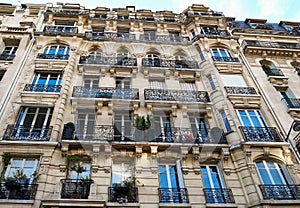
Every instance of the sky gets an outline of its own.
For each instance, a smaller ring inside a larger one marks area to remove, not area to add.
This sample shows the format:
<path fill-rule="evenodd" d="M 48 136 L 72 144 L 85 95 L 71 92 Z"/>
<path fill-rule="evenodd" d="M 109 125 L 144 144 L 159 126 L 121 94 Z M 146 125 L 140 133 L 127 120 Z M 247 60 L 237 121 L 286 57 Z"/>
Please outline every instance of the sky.
<path fill-rule="evenodd" d="M 9 0 L 0 0 L 1 3 L 10 3 L 14 5 L 20 5 L 20 3 L 52 3 L 56 6 L 56 2 L 71 3 L 79 3 L 89 9 L 95 8 L 98 6 L 102 6 L 110 8 L 124 8 L 127 6 L 135 6 L 136 9 L 150 9 L 154 11 L 170 10 L 176 13 L 180 13 L 189 6 L 193 4 L 202 4 L 210 8 L 215 11 L 223 12 L 226 17 L 234 17 L 238 20 L 244 20 L 248 18 L 267 19 L 267 22 L 272 23 L 278 23 L 281 21 L 289 21 L 300 22 L 300 0 L 97 0 L 61 0 L 57 1 L 49 0 Z"/>

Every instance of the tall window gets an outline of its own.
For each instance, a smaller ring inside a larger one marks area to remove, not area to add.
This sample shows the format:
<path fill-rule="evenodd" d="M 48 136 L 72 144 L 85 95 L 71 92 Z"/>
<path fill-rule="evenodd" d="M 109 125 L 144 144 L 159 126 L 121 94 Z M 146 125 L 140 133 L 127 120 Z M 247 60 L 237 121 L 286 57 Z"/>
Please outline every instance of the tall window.
<path fill-rule="evenodd" d="M 218 31 L 217 26 L 202 26 L 201 28 L 201 32 L 202 34 L 213 35 L 217 35 L 218 33 Z"/>
<path fill-rule="evenodd" d="M 39 163 L 38 159 L 32 158 L 12 158 L 6 169 L 4 176 L 5 178 L 9 177 L 13 177 L 17 170 L 18 171 L 22 170 L 25 175 L 26 175 L 27 180 L 26 182 L 30 184 L 31 183 L 36 182 L 32 180 L 34 179 L 33 178 L 32 173 L 33 175 L 36 170 L 37 172 L 38 163 Z M 23 182 L 25 182 L 24 180 Z"/>
<path fill-rule="evenodd" d="M 75 167 L 77 166 L 76 165 L 78 165 L 78 167 L 84 168 L 82 169 L 85 171 L 81 172 L 76 171 L 76 169 L 77 168 L 73 168 L 74 169 L 70 171 L 69 175 L 69 179 L 77 180 L 82 179 L 90 179 L 91 175 L 91 163 L 87 161 L 82 161 L 77 164 L 75 164 L 74 163 Z"/>
<path fill-rule="evenodd" d="M 207 139 L 208 134 L 207 129 L 205 122 L 205 121 L 204 117 L 200 117 L 199 115 L 192 114 L 194 115 L 189 115 L 189 118 L 190 122 L 194 137 L 194 139 L 195 137 L 197 142 L 205 142 Z"/>
<path fill-rule="evenodd" d="M 103 60 L 102 59 L 102 52 L 101 50 L 97 50 L 97 51 L 90 52 L 86 58 L 84 60 L 81 56 L 80 63 L 84 62 L 86 64 L 101 64 Z"/>
<path fill-rule="evenodd" d="M 68 46 L 60 45 L 51 45 L 53 46 L 48 46 L 44 49 L 43 53 L 42 58 L 51 59 L 59 59 L 66 60 L 68 59 L 70 50 Z"/>
<path fill-rule="evenodd" d="M 174 140 L 172 130 L 172 120 L 171 116 L 169 112 L 155 112 L 153 116 L 154 125 L 148 130 L 148 134 L 150 135 L 150 138 L 156 138 L 153 140 L 160 142 L 173 142 Z"/>
<path fill-rule="evenodd" d="M 99 92 L 99 77 L 84 77 L 83 84 L 83 90 L 82 92 L 84 97 L 97 97 Z"/>
<path fill-rule="evenodd" d="M 212 76 L 209 76 L 207 77 L 211 88 L 211 90 L 214 90 L 212 91 L 216 90 L 216 87 L 213 80 Z"/>
<path fill-rule="evenodd" d="M 224 86 L 228 86 L 241 87 L 247 87 L 247 85 L 243 77 L 239 75 L 229 75 L 225 74 L 227 75 L 221 75 L 222 80 L 224 84 Z"/>
<path fill-rule="evenodd" d="M 81 111 L 78 113 L 77 124 L 77 137 L 78 135 L 79 139 L 86 140 L 93 140 L 95 136 L 95 125 L 96 123 L 95 112 L 88 111 L 88 112 Z"/>
<path fill-rule="evenodd" d="M 193 91 L 197 91 L 195 83 L 195 81 L 191 80 L 181 80 L 180 83 L 181 89 L 184 90 Z"/>
<path fill-rule="evenodd" d="M 142 65 L 145 65 L 151 67 L 160 67 L 161 63 L 160 65 L 160 59 L 158 55 L 156 54 L 148 54 L 146 57 L 146 59 L 143 59 L 147 62 Z"/>
<path fill-rule="evenodd" d="M 0 69 L 0 82 L 2 80 L 6 71 L 7 70 L 4 70 Z"/>
<path fill-rule="evenodd" d="M 125 99 L 131 99 L 132 95 L 131 90 L 131 82 L 130 78 L 122 77 L 116 77 L 116 82 L 115 80 L 116 86 L 115 96 L 116 98 Z"/>
<path fill-rule="evenodd" d="M 41 92 L 58 92 L 60 91 L 60 87 L 62 74 L 60 73 L 51 73 L 41 72 L 37 72 L 33 80 L 31 87 L 30 86 L 30 91 Z"/>
<path fill-rule="evenodd" d="M 239 119 L 241 126 L 245 126 L 260 127 L 266 127 L 265 122 L 260 112 L 261 111 L 255 110 L 236 110 L 237 115 Z"/>
<path fill-rule="evenodd" d="M 159 165 L 158 170 L 159 168 L 160 197 L 160 202 L 165 203 L 184 203 L 188 202 L 188 200 L 185 189 L 182 173 L 181 168 L 180 161 L 177 161 L 176 164 L 163 164 Z"/>
<path fill-rule="evenodd" d="M 229 62 L 234 61 L 231 55 L 226 49 L 220 48 L 212 48 L 211 51 L 212 56 L 214 60 L 214 61 L 218 61 Z"/>
<path fill-rule="evenodd" d="M 227 132 L 231 131 L 231 129 L 229 121 L 226 114 L 224 110 L 220 112 L 221 118 L 223 122 L 226 132 Z"/>
<path fill-rule="evenodd" d="M 22 137 L 34 139 L 44 139 L 48 138 L 49 127 L 52 115 L 53 110 L 52 108 L 40 107 L 22 107 L 20 113 L 16 126 L 14 134 L 14 136 L 18 137 Z"/>
<path fill-rule="evenodd" d="M 130 177 L 133 177 L 133 169 L 132 164 L 128 163 L 113 163 L 112 168 L 112 179 L 111 183 L 112 187 L 115 187 L 117 185 L 122 185 L 122 182 L 129 180 Z"/>
<path fill-rule="evenodd" d="M 132 133 L 133 125 L 132 116 L 132 112 L 128 111 L 130 112 L 115 112 L 114 115 L 114 140 L 119 141 L 128 141 L 132 140 Z"/>
<path fill-rule="evenodd" d="M 164 80 L 150 80 L 150 88 L 153 89 L 167 89 L 166 84 Z"/>
<path fill-rule="evenodd" d="M 18 47 L 19 46 L 6 46 L 3 51 L 1 55 L 0 56 L 0 60 L 6 60 L 10 61 L 14 59 L 16 51 L 17 51 Z"/>
<path fill-rule="evenodd" d="M 297 98 L 296 99 L 294 94 L 290 88 L 287 88 L 286 91 L 284 91 L 280 92 L 280 95 L 282 99 L 288 108 L 299 108 L 300 106 L 300 102 Z"/>

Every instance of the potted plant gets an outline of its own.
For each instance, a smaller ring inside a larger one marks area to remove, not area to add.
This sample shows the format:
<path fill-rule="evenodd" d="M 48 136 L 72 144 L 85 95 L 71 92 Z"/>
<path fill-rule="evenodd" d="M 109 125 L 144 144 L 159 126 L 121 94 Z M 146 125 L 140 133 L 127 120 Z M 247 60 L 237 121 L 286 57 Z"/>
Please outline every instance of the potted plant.
<path fill-rule="evenodd" d="M 135 194 L 135 177 L 128 177 L 128 178 L 124 180 L 119 184 L 115 184 L 114 191 L 114 198 L 117 200 L 122 198 L 127 200 L 130 202 L 134 202 L 136 197 Z"/>
<path fill-rule="evenodd" d="M 143 116 L 138 116 L 135 118 L 135 122 L 134 123 L 135 127 L 140 130 L 144 130 L 142 131 L 149 129 L 151 127 L 151 123 L 152 123 L 149 115 L 148 114 L 146 118 Z"/>
<path fill-rule="evenodd" d="M 28 184 L 27 176 L 24 174 L 23 169 L 17 169 L 13 174 L 13 176 L 12 177 L 8 177 L 4 179 L 6 188 L 8 190 L 13 190 L 20 189 L 21 185 L 25 185 Z"/>

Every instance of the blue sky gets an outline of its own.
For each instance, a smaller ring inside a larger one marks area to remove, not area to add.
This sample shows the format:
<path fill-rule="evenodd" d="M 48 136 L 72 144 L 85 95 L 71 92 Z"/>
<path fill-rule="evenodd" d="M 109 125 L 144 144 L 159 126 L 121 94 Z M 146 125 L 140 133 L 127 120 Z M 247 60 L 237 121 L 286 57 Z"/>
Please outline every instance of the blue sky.
<path fill-rule="evenodd" d="M 16 5 L 21 4 L 18 2 L 27 3 L 37 3 L 35 2 L 44 3 L 51 2 L 55 4 L 56 2 L 73 3 L 80 3 L 90 9 L 99 6 L 103 6 L 111 8 L 124 7 L 131 5 L 136 6 L 136 9 L 150 9 L 153 11 L 170 10 L 178 13 L 182 11 L 192 4 L 203 4 L 215 11 L 219 11 L 224 12 L 225 16 L 236 17 L 236 20 L 244 20 L 247 18 L 256 18 L 265 19 L 269 22 L 277 23 L 282 20 L 289 21 L 300 22 L 300 0 L 97 0 L 66 0 L 60 0 L 56 1 L 50 0 L 40 0 L 38 1 L 34 0 L 30 1 L 26 0 L 0 0 L 3 3 L 11 3 Z"/>

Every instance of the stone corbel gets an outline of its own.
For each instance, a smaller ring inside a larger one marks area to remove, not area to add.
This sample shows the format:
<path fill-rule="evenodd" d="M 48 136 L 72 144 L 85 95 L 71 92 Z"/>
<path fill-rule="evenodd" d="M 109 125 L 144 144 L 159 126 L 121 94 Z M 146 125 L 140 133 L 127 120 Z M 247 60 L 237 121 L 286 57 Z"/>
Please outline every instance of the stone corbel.
<path fill-rule="evenodd" d="M 96 108 L 97 110 L 97 115 L 102 115 L 102 112 L 103 102 L 99 101 L 98 100 Z"/>
<path fill-rule="evenodd" d="M 188 117 L 187 110 L 188 112 L 187 107 L 186 105 L 182 105 L 181 110 L 182 108 L 182 114 L 183 118 L 187 118 Z"/>
<path fill-rule="evenodd" d="M 93 173 L 97 173 L 99 169 L 99 166 L 97 165 L 92 165 L 92 171 Z"/>
<path fill-rule="evenodd" d="M 143 150 L 141 149 L 144 147 L 140 146 L 136 146 L 135 149 L 136 153 L 136 157 L 140 158 L 142 155 Z"/>
<path fill-rule="evenodd" d="M 252 154 L 251 150 L 247 148 L 247 150 L 245 147 L 245 153 L 247 162 L 250 163 L 252 162 L 252 157 L 251 159 Z"/>
<path fill-rule="evenodd" d="M 69 148 L 69 144 L 65 143 L 61 143 L 61 153 L 64 158 L 67 154 Z"/>
<path fill-rule="evenodd" d="M 290 149 L 286 148 L 287 149 L 283 149 L 283 154 L 287 165 L 288 164 L 293 164 L 291 157 L 291 153 Z"/>
<path fill-rule="evenodd" d="M 189 149 L 189 147 L 180 147 L 182 160 L 186 160 L 188 155 Z"/>
<path fill-rule="evenodd" d="M 270 152 L 270 147 L 263 147 L 264 156 L 267 157 L 269 156 Z"/>
<path fill-rule="evenodd" d="M 152 158 L 156 158 L 157 156 L 158 150 L 158 146 L 150 146 L 151 154 Z"/>
<path fill-rule="evenodd" d="M 254 163 L 248 163 L 248 166 L 251 173 L 255 175 L 256 174 L 256 170 L 255 165 Z"/>
<path fill-rule="evenodd" d="M 59 165 L 59 168 L 60 172 L 66 172 L 67 168 L 66 165 Z"/>
<path fill-rule="evenodd" d="M 195 72 L 195 77 L 196 81 L 200 81 L 201 79 L 201 73 L 199 72 Z"/>
<path fill-rule="evenodd" d="M 173 117 L 177 117 L 177 104 L 173 104 L 175 105 L 172 105 L 172 115 Z"/>
<path fill-rule="evenodd" d="M 231 168 L 229 167 L 228 166 L 229 154 L 230 156 L 229 151 L 229 149 L 227 148 L 222 148 L 222 156 L 223 166 L 223 170 L 226 175 L 230 175 L 231 173 Z"/>
<path fill-rule="evenodd" d="M 111 166 L 104 166 L 103 168 L 105 173 L 111 173 Z"/>
<path fill-rule="evenodd" d="M 151 115 L 152 113 L 152 105 L 151 104 L 147 104 L 146 108 L 147 106 L 147 115 Z"/>
<path fill-rule="evenodd" d="M 195 160 L 199 160 L 200 150 L 199 152 L 199 147 L 192 147 L 193 159 Z"/>
<path fill-rule="evenodd" d="M 108 103 L 108 115 L 112 115 L 113 113 L 113 103 Z"/>
<path fill-rule="evenodd" d="M 133 111 L 134 116 L 137 116 L 138 115 L 139 103 L 137 102 L 138 103 L 134 103 L 133 105 L 134 113 Z"/>
<path fill-rule="evenodd" d="M 77 111 L 77 101 L 72 101 L 72 103 L 71 114 L 75 114 Z"/>

